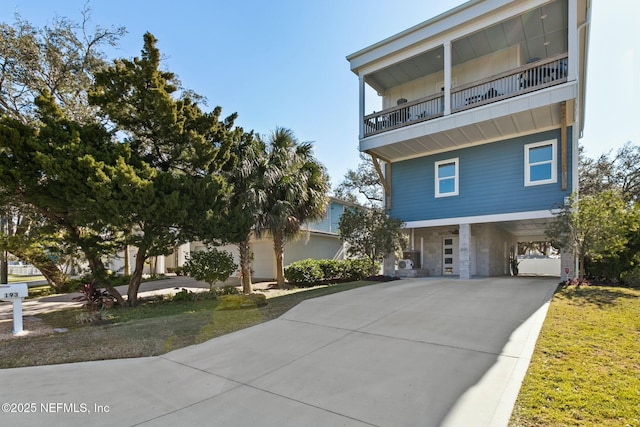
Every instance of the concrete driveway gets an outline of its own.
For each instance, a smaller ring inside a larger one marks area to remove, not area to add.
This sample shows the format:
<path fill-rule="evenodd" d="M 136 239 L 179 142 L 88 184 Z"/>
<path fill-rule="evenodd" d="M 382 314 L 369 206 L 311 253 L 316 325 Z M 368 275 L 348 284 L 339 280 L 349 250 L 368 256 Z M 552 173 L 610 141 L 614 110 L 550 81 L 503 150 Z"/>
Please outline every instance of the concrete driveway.
<path fill-rule="evenodd" d="M 550 300 L 559 280 L 540 278 L 494 278 L 463 281 L 454 279 L 412 279 L 385 283 L 306 301 L 276 320 L 157 357 L 0 370 L 0 425 L 23 425 L 188 426 L 192 425 L 281 427 L 384 426 L 503 426 L 507 423 Z"/>

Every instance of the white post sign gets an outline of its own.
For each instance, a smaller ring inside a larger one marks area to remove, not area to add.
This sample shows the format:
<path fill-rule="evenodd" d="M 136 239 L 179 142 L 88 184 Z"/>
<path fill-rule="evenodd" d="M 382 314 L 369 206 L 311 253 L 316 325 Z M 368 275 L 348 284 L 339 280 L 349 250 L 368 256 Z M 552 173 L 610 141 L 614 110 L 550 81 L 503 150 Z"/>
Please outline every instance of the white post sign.
<path fill-rule="evenodd" d="M 6 285 L 0 285 L 0 300 L 12 302 L 13 306 L 13 334 L 18 334 L 23 332 L 22 303 L 23 299 L 28 296 L 28 288 L 26 283 L 13 283 Z"/>

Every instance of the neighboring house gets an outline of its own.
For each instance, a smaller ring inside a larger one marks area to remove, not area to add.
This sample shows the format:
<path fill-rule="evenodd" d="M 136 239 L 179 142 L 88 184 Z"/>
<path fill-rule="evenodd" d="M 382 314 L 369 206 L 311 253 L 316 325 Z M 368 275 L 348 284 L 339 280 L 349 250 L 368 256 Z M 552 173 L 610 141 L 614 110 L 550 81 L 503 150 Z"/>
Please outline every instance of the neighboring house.
<path fill-rule="evenodd" d="M 359 80 L 360 96 L 360 150 L 370 154 L 378 164 L 386 195 L 386 208 L 390 215 L 405 222 L 409 234 L 412 263 L 398 263 L 419 270 L 426 275 L 457 275 L 461 278 L 510 274 L 509 257 L 518 241 L 545 241 L 544 229 L 553 216 L 552 209 L 561 207 L 578 185 L 578 142 L 584 127 L 585 85 L 591 1 L 586 0 L 526 1 L 474 0 L 346 57 Z M 381 97 L 381 111 L 368 113 L 364 110 L 376 93 Z M 564 254 L 561 269 L 573 268 L 573 259 Z M 385 261 L 385 273 L 389 274 L 395 265 L 393 259 Z"/>
<path fill-rule="evenodd" d="M 285 246 L 284 261 L 285 266 L 295 261 L 309 258 L 320 259 L 342 259 L 346 257 L 346 249 L 339 237 L 339 231 L 338 226 L 340 218 L 345 209 L 355 206 L 354 204 L 330 197 L 325 214 L 321 220 L 305 225 L 297 239 L 287 242 Z M 273 280 L 276 276 L 275 256 L 272 239 L 267 236 L 259 239 L 252 239 L 252 249 L 254 256 L 252 263 L 252 281 Z M 183 246 L 172 255 L 165 258 L 165 266 L 170 269 L 183 265 L 188 258 L 190 252 L 195 251 L 206 250 L 206 246 L 198 241 Z M 233 254 L 235 262 L 239 265 L 239 257 L 237 248 L 234 244 L 217 248 L 226 250 Z"/>

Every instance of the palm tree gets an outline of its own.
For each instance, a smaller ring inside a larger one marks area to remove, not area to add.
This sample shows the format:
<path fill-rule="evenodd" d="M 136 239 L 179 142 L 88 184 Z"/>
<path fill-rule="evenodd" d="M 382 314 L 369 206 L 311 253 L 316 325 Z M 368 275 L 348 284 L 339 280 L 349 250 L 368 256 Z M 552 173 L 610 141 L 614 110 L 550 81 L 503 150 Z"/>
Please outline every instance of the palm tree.
<path fill-rule="evenodd" d="M 297 236 L 303 224 L 321 218 L 325 212 L 329 187 L 329 180 L 323 165 L 314 158 L 311 143 L 299 143 L 290 129 L 276 128 L 272 133 L 266 146 L 266 155 L 263 176 L 270 185 L 265 186 L 263 199 L 255 230 L 258 237 L 267 231 L 273 239 L 276 264 L 277 284 L 284 287 L 284 271 L 283 266 L 284 246 L 287 241 Z"/>
<path fill-rule="evenodd" d="M 250 217 L 250 227 L 246 228 L 246 233 L 235 243 L 238 248 L 240 260 L 241 281 L 243 289 L 243 293 L 248 294 L 252 293 L 251 270 L 252 253 L 250 241 L 262 206 L 266 200 L 265 188 L 269 187 L 274 183 L 267 171 L 266 147 L 259 137 L 249 133 L 244 135 L 239 144 L 234 146 L 233 150 L 238 160 L 237 164 L 229 171 L 228 181 L 233 185 L 232 209 Z"/>

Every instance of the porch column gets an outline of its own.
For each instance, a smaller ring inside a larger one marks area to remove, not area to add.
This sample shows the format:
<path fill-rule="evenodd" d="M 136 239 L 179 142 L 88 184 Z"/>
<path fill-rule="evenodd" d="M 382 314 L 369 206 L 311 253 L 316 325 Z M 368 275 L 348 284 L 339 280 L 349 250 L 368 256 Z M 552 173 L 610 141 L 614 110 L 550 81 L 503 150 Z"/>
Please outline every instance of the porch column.
<path fill-rule="evenodd" d="M 364 138 L 364 120 L 363 122 L 365 107 L 365 83 L 364 76 L 359 76 L 359 134 L 359 138 L 362 139 Z"/>
<path fill-rule="evenodd" d="M 569 0 L 568 3 L 568 70 L 567 81 L 576 81 L 578 74 L 578 70 L 577 70 L 579 62 L 578 39 L 577 4 L 577 0 Z"/>
<path fill-rule="evenodd" d="M 451 114 L 451 84 L 452 80 L 451 71 L 451 42 L 447 42 L 443 44 L 444 56 L 444 115 L 448 115 Z"/>
<path fill-rule="evenodd" d="M 564 281 L 578 276 L 577 266 L 575 264 L 574 260 L 575 258 L 571 250 L 561 249 L 561 267 L 560 276 L 562 281 Z M 570 272 L 567 274 L 567 270 Z"/>
<path fill-rule="evenodd" d="M 392 252 L 390 254 L 383 259 L 383 275 L 388 276 L 392 276 L 392 277 L 396 276 L 395 265 L 395 254 L 396 253 Z"/>
<path fill-rule="evenodd" d="M 166 274 L 165 260 L 165 256 L 164 255 L 160 255 L 156 257 L 156 274 Z"/>
<path fill-rule="evenodd" d="M 471 252 L 470 254 L 471 241 L 470 224 L 459 224 L 459 273 L 460 279 L 471 279 L 470 260 Z"/>
<path fill-rule="evenodd" d="M 190 256 L 190 243 L 186 243 L 178 247 L 177 251 L 178 251 L 177 263 L 176 267 L 181 266 L 179 267 L 183 267 Z"/>

